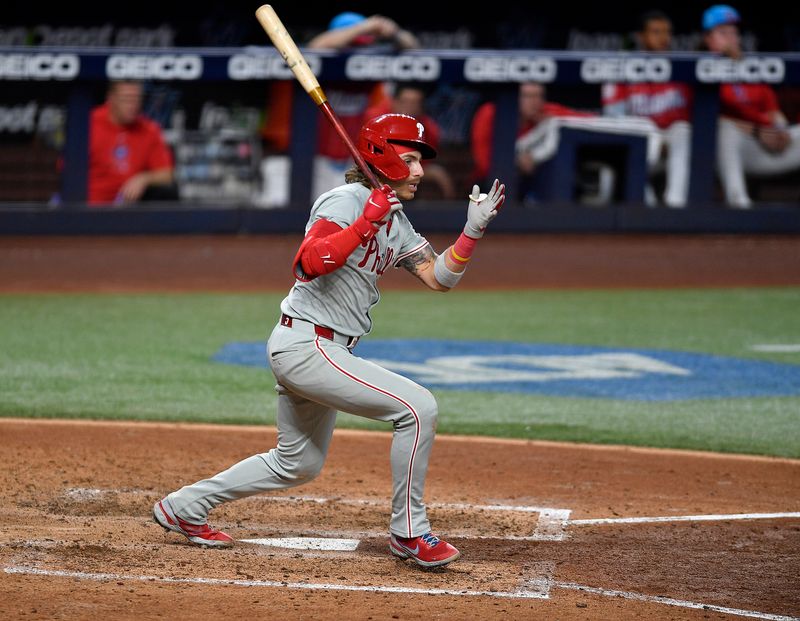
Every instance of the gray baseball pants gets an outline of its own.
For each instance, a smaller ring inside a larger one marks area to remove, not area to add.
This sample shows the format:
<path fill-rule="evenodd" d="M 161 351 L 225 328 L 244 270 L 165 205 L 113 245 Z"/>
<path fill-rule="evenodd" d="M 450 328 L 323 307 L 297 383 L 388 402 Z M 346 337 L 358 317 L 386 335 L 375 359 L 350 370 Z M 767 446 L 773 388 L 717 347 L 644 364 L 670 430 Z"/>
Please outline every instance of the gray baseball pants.
<path fill-rule="evenodd" d="M 393 482 L 391 533 L 403 537 L 415 537 L 431 532 L 423 497 L 429 458 L 435 434 L 437 411 L 436 401 L 428 390 L 408 379 L 352 354 L 347 347 L 348 337 L 337 334 L 330 340 L 317 335 L 312 324 L 294 319 L 292 327 L 276 325 L 268 341 L 269 363 L 277 380 L 278 404 L 277 419 L 278 445 L 270 451 L 247 458 L 215 476 L 184 487 L 168 496 L 171 506 L 178 516 L 191 523 L 204 524 L 210 510 L 219 504 L 267 491 L 285 489 L 306 483 L 318 475 L 324 463 L 335 425 L 337 410 L 392 423 L 394 430 L 390 456 Z"/>

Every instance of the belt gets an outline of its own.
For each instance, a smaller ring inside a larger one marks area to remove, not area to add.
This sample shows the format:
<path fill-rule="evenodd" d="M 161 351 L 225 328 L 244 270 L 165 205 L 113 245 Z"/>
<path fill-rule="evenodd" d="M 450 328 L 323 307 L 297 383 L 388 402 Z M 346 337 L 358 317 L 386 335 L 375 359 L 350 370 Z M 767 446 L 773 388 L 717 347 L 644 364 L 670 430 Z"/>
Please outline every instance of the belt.
<path fill-rule="evenodd" d="M 284 314 L 281 314 L 280 325 L 289 328 L 293 328 L 315 334 L 321 337 L 343 345 L 351 350 L 357 344 L 359 337 L 350 336 L 335 332 L 333 329 L 319 325 Z"/>

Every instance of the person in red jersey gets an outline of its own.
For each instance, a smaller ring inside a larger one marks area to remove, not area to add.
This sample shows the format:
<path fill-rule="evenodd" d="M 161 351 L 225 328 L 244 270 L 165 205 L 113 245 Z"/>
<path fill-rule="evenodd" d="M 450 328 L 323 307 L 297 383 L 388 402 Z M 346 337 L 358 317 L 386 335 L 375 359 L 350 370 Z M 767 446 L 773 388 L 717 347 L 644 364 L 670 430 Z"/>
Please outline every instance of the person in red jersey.
<path fill-rule="evenodd" d="M 523 139 L 539 127 L 545 121 L 552 118 L 585 117 L 595 116 L 590 113 L 579 111 L 547 100 L 544 85 L 534 82 L 520 84 L 519 93 L 519 121 L 517 133 L 518 140 Z M 496 109 L 494 102 L 483 103 L 477 110 L 471 124 L 471 147 L 474 163 L 472 177 L 477 183 L 484 182 L 490 171 Z M 544 159 L 538 157 L 528 149 L 518 149 L 516 159 L 517 168 L 525 176 L 533 173 L 538 162 Z"/>
<path fill-rule="evenodd" d="M 746 183 L 746 175 L 769 177 L 800 169 L 800 125 L 791 126 L 780 109 L 775 91 L 770 85 L 761 83 L 733 83 L 720 86 L 720 120 L 718 131 L 717 168 L 726 202 L 732 207 L 746 209 L 753 207 Z M 710 52 L 735 61 L 743 60 L 739 26 L 742 18 L 732 6 L 715 4 L 703 13 L 704 44 Z"/>
<path fill-rule="evenodd" d="M 364 51 L 375 54 L 394 54 L 401 51 L 419 48 L 420 44 L 416 36 L 389 17 L 377 14 L 368 16 L 352 11 L 344 11 L 337 14 L 330 20 L 327 29 L 310 39 L 304 47 L 313 51 L 336 51 L 356 53 Z M 383 80 L 350 80 L 346 79 L 325 83 L 325 92 L 342 125 L 354 141 L 363 123 L 370 118 L 364 114 L 368 108 L 389 104 L 390 98 Z M 317 139 L 311 179 L 312 195 L 318 195 L 339 185 L 342 177 L 353 162 L 350 152 L 334 128 L 324 116 L 320 115 L 317 124 Z M 271 157 L 274 161 L 289 164 L 286 154 L 291 144 L 291 115 L 294 99 L 294 83 L 286 80 L 272 80 L 268 87 L 268 101 L 265 111 L 265 119 L 260 132 L 269 151 L 276 152 Z M 282 182 L 272 177 L 269 182 L 275 184 L 279 203 L 288 201 L 288 174 Z"/>
<path fill-rule="evenodd" d="M 400 27 L 393 19 L 380 15 L 366 16 L 355 12 L 347 11 L 338 14 L 332 19 L 327 30 L 308 41 L 308 48 L 314 50 L 355 50 L 368 49 L 373 53 L 384 53 L 391 54 L 404 50 L 420 48 L 419 41 L 411 32 Z M 352 138 L 356 138 L 363 122 L 366 109 L 388 98 L 385 85 L 382 81 L 347 81 L 326 85 L 326 94 L 341 122 Z M 352 164 L 352 158 L 349 151 L 330 123 L 320 115 L 318 127 L 318 143 L 314 166 L 312 194 L 316 195 L 339 185 L 343 174 Z"/>
<path fill-rule="evenodd" d="M 90 116 L 88 185 L 88 203 L 93 206 L 132 203 L 142 200 L 149 193 L 155 198 L 177 198 L 174 188 L 174 162 L 172 153 L 165 141 L 159 124 L 142 114 L 143 84 L 135 81 L 114 81 L 109 86 L 105 103 L 93 109 Z"/>
<path fill-rule="evenodd" d="M 660 131 L 663 139 L 663 149 L 657 163 L 650 172 L 666 171 L 666 180 L 663 201 L 667 206 L 677 208 L 685 207 L 687 201 L 690 157 L 692 92 L 687 84 L 675 82 L 643 83 L 611 83 L 603 85 L 602 94 L 603 114 L 611 117 L 628 116 L 644 117 L 653 121 Z M 641 16 L 636 38 L 639 50 L 647 52 L 660 53 L 670 52 L 672 46 L 672 22 L 664 12 L 654 10 L 646 12 Z"/>
<path fill-rule="evenodd" d="M 554 156 L 560 145 L 560 129 L 564 126 L 589 132 L 643 136 L 647 138 L 647 159 L 649 164 L 657 157 L 661 142 L 656 126 L 650 120 L 631 116 L 619 118 L 609 118 L 590 112 L 578 110 L 547 100 L 545 86 L 536 82 L 520 83 L 518 99 L 519 110 L 517 136 L 514 147 L 516 167 L 521 177 L 521 197 L 523 201 L 539 200 L 532 188 L 534 176 L 540 165 Z M 474 165 L 472 176 L 475 183 L 485 184 L 491 167 L 496 105 L 492 102 L 486 102 L 478 108 L 471 124 L 471 149 Z M 604 162 L 586 161 L 581 166 L 587 171 L 598 175 L 599 194 L 593 201 L 608 202 L 615 186 L 615 174 L 611 166 Z"/>

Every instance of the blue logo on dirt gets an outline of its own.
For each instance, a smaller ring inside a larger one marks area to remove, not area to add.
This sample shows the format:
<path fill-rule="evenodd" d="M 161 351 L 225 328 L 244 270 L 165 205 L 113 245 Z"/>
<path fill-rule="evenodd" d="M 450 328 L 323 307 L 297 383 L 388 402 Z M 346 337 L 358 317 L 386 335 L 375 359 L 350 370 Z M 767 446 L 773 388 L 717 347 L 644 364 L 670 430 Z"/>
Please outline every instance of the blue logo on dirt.
<path fill-rule="evenodd" d="M 529 393 L 558 396 L 649 401 L 667 401 L 689 399 L 800 395 L 800 366 L 677 351 L 547 344 L 434 340 L 364 340 L 356 348 L 354 353 L 433 389 Z M 265 343 L 229 343 L 213 357 L 220 362 L 266 367 Z"/>

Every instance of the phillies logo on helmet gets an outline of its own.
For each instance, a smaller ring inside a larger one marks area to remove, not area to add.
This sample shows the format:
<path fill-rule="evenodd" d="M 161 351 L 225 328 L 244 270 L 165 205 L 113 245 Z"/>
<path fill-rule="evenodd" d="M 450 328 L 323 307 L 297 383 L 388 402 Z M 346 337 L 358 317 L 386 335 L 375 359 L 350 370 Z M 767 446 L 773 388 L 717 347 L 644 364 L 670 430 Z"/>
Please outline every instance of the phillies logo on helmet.
<path fill-rule="evenodd" d="M 394 144 L 412 147 L 420 152 L 423 159 L 431 159 L 436 157 L 436 150 L 424 140 L 424 125 L 412 116 L 401 114 L 384 114 L 370 120 L 362 126 L 358 137 L 357 148 L 367 162 L 386 178 L 393 181 L 398 181 L 406 178 L 409 174 L 408 166 L 392 146 Z"/>

